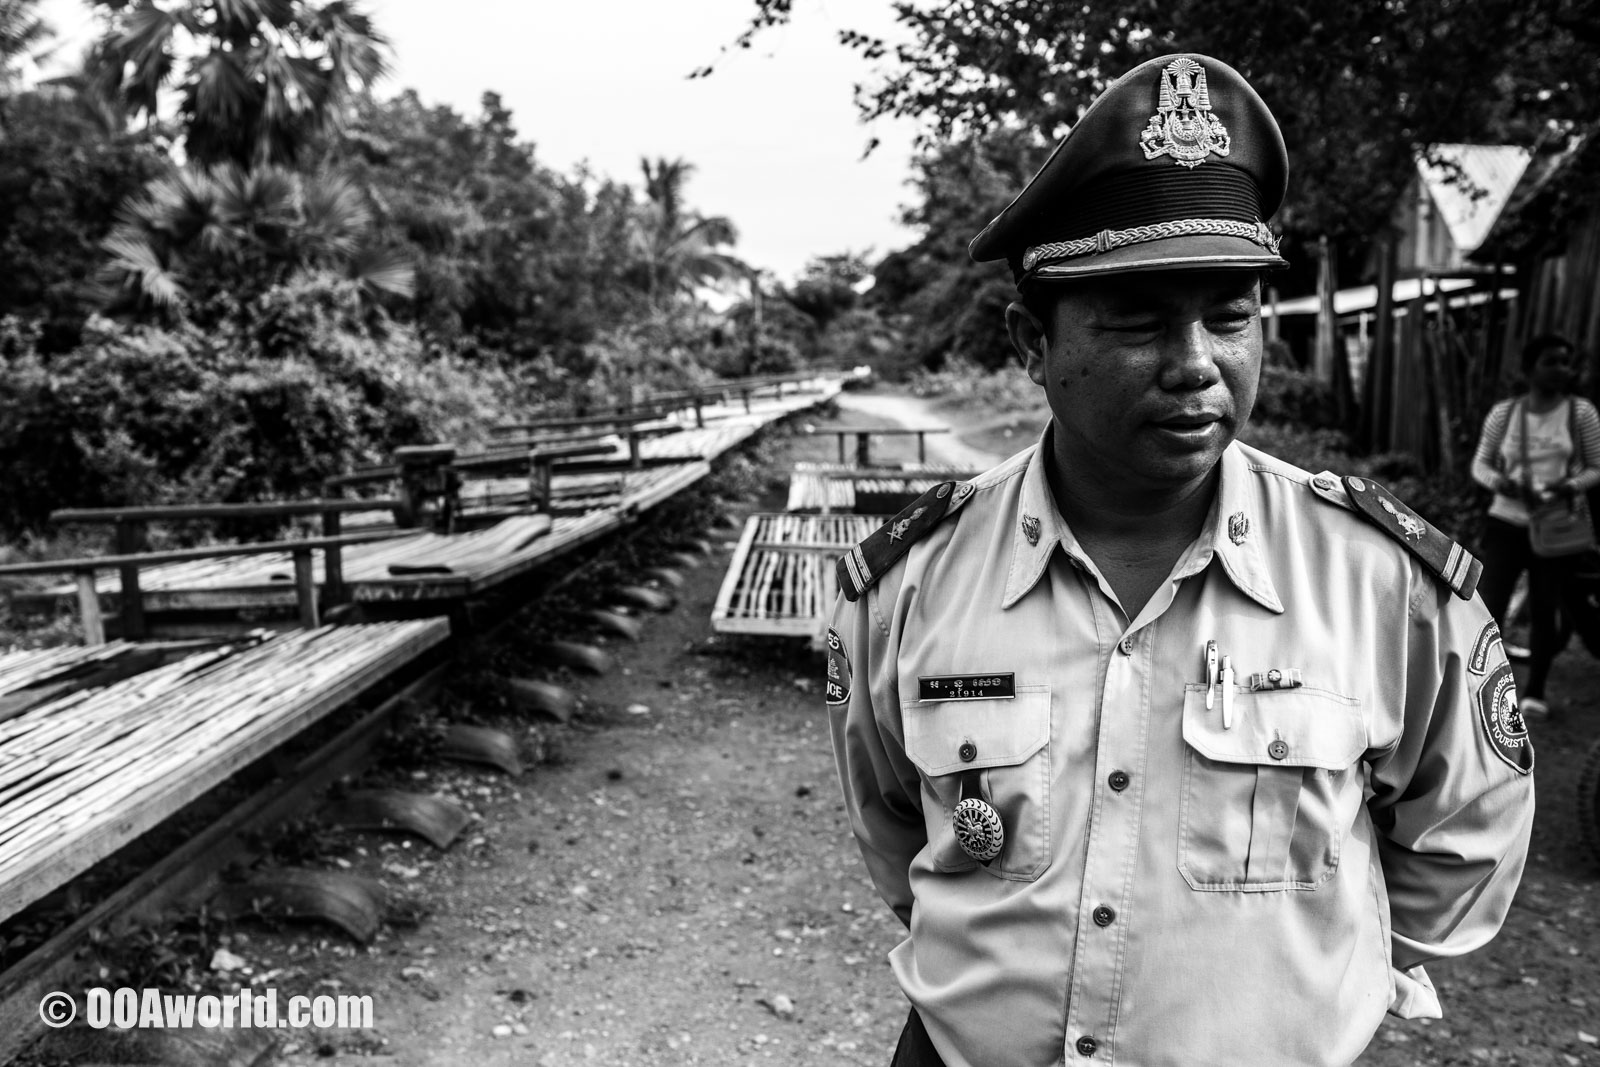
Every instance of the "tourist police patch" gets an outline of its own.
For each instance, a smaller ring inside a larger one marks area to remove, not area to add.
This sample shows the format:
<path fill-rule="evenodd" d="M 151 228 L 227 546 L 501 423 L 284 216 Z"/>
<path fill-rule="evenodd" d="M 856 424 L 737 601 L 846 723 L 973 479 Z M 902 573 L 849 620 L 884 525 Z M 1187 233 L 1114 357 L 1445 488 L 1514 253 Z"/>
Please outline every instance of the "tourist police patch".
<path fill-rule="evenodd" d="M 1475 641 L 1468 659 L 1468 668 L 1471 673 L 1481 675 L 1487 673 L 1490 653 L 1495 645 L 1501 643 L 1501 635 L 1495 622 L 1491 620 L 1486 623 Z"/>
<path fill-rule="evenodd" d="M 851 690 L 851 672 L 847 654 L 840 637 L 834 629 L 829 628 L 826 635 L 826 668 L 825 693 L 827 705 L 843 705 L 849 701 Z"/>
<path fill-rule="evenodd" d="M 1371 480 L 1352 476 L 1342 479 L 1350 501 L 1358 512 L 1401 544 L 1417 557 L 1461 599 L 1470 601 L 1483 568 L 1481 563 L 1455 541 L 1419 517 L 1381 485 Z"/>
<path fill-rule="evenodd" d="M 1499 757 L 1520 773 L 1527 774 L 1533 769 L 1534 756 L 1525 721 L 1520 711 L 1510 664 L 1503 663 L 1480 683 L 1477 694 L 1477 704 L 1480 718 L 1486 737 Z"/>
<path fill-rule="evenodd" d="M 839 560 L 836 568 L 840 588 L 848 601 L 854 602 L 910 551 L 913 544 L 944 517 L 952 506 L 961 504 L 971 493 L 971 483 L 943 482 L 929 490 Z"/>

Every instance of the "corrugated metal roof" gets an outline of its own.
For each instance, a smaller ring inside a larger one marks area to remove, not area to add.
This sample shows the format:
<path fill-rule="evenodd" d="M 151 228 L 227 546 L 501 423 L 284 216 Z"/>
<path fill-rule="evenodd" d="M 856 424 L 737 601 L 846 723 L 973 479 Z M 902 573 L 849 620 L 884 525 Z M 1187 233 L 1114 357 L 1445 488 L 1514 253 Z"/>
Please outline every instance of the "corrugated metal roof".
<path fill-rule="evenodd" d="M 1418 172 L 1457 248 L 1463 255 L 1471 253 L 1482 243 L 1507 202 L 1528 165 L 1531 154 L 1527 149 L 1513 146 L 1450 144 L 1432 145 L 1433 154 L 1456 164 L 1470 183 L 1470 188 L 1460 183 L 1448 167 L 1419 160 L 1417 166 Z"/>

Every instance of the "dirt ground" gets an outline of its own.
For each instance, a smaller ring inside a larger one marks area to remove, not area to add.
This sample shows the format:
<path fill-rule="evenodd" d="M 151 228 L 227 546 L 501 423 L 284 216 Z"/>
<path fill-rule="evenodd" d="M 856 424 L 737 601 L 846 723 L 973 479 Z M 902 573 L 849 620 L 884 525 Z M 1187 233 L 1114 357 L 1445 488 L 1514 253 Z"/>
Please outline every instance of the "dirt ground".
<path fill-rule="evenodd" d="M 725 529 L 710 561 L 688 573 L 675 610 L 650 620 L 639 643 L 614 642 L 615 669 L 579 681 L 578 720 L 555 735 L 551 759 L 515 777 L 434 763 L 411 772 L 415 789 L 453 796 L 471 807 L 476 820 L 450 851 L 364 834 L 338 863 L 381 875 L 391 890 L 420 900 L 429 913 L 413 928 L 387 928 L 369 948 L 355 948 L 319 928 L 245 929 L 229 940 L 258 985 L 373 996 L 377 1027 L 369 1032 L 284 1033 L 278 1063 L 354 1064 L 375 1058 L 416 1067 L 470 1065 L 885 1064 L 907 1010 L 884 958 L 900 936 L 899 925 L 876 898 L 852 843 L 837 792 L 820 689 L 821 661 L 803 643 L 717 637 L 708 620 L 736 532 Z M 1535 726 L 1541 808 L 1527 874 L 1506 929 L 1491 946 L 1463 960 L 1430 967 L 1446 1007 L 1442 1022 L 1385 1024 L 1360 1064 L 1370 1067 L 1448 1064 L 1600 1065 L 1600 872 L 1580 845 L 1574 798 L 1579 758 L 1600 730 L 1600 666 L 1576 647 L 1559 661 L 1551 689 L 1561 717 Z M 1029 444 L 1036 424 L 977 423 L 956 412 L 964 445 L 992 449 Z M 893 414 L 908 422 L 952 417 L 912 403 L 812 420 L 822 425 L 859 424 Z M 830 458 L 832 440 L 789 437 L 783 458 Z"/>

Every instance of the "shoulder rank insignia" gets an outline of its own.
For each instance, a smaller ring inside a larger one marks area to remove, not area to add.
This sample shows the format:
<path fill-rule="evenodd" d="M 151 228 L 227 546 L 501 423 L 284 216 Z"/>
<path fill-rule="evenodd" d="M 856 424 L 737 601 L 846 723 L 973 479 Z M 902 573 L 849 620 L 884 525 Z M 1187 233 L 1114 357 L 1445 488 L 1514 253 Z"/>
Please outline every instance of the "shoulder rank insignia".
<path fill-rule="evenodd" d="M 1469 600 L 1475 591 L 1483 565 L 1459 544 L 1418 516 L 1379 483 L 1358 477 L 1346 477 L 1342 479 L 1350 502 L 1359 513 L 1403 545 L 1416 556 L 1461 599 Z"/>
<path fill-rule="evenodd" d="M 969 483 L 943 482 L 929 490 L 840 559 L 837 565 L 838 582 L 847 600 L 854 602 L 903 557 L 917 540 L 940 521 L 953 505 L 963 502 L 971 491 Z"/>

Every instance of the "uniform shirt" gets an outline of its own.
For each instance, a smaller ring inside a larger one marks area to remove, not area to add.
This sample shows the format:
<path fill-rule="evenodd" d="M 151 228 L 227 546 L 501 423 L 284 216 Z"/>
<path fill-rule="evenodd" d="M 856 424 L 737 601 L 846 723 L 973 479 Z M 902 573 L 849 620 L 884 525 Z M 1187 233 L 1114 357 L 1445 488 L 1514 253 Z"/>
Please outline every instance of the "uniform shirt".
<path fill-rule="evenodd" d="M 1046 439 L 952 494 L 957 506 L 854 604 L 841 598 L 834 612 L 830 721 L 847 808 L 872 879 L 910 934 L 890 955 L 893 970 L 949 1067 L 1111 1063 L 1125 1065 L 1350 1064 L 1385 1015 L 1438 1016 L 1439 1004 L 1421 964 L 1478 948 L 1498 931 L 1521 873 L 1533 811 L 1531 756 L 1499 638 L 1480 600 L 1460 601 L 1395 540 L 1349 509 L 1342 487 L 1235 442 L 1223 455 L 1216 499 L 1204 531 L 1132 623 L 1059 514 L 1044 474 Z M 955 839 L 950 816 L 972 771 L 1004 822 L 1004 849 L 987 867 L 969 858 Z M 1221 697 L 1206 708 L 1206 641 L 1215 640 L 1237 672 L 1232 727 L 1223 726 Z M 993 693 L 1012 673 L 1015 696 L 924 700 L 953 689 Z M 1251 678 L 1275 670 L 1280 688 L 1251 689 Z"/>

